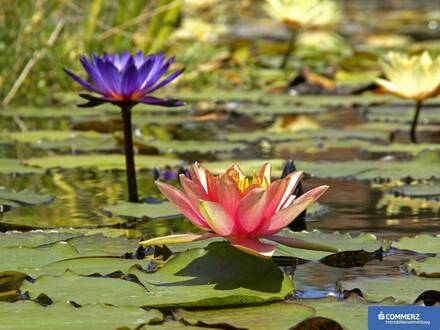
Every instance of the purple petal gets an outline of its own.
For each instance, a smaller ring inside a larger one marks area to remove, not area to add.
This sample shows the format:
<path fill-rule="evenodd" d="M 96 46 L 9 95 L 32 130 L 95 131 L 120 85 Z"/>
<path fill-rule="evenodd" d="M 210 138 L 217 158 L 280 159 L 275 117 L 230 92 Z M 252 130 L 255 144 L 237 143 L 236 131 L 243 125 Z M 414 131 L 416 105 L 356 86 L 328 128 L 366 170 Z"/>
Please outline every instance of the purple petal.
<path fill-rule="evenodd" d="M 185 69 L 184 68 L 180 70 L 172 73 L 170 75 L 155 86 L 149 90 L 148 89 L 147 93 L 151 93 L 155 91 L 168 84 L 179 76 Z"/>
<path fill-rule="evenodd" d="M 130 52 L 126 51 L 124 51 L 121 56 L 120 62 L 120 66 L 121 70 L 126 66 L 127 61 L 131 58 L 133 57 L 131 56 Z"/>
<path fill-rule="evenodd" d="M 87 57 L 85 56 L 81 56 L 80 61 L 91 79 L 95 84 L 96 86 L 96 90 L 100 92 L 100 93 L 104 93 L 109 92 L 107 91 L 105 82 L 103 82 L 102 78 L 98 70 L 92 66 L 89 62 Z"/>
<path fill-rule="evenodd" d="M 145 61 L 138 69 L 138 78 L 141 88 L 143 88 L 148 81 L 147 80 L 150 72 L 154 63 L 154 59 L 152 56 L 148 56 Z"/>
<path fill-rule="evenodd" d="M 142 88 L 141 92 L 144 93 L 149 93 L 150 88 L 156 84 L 156 83 L 166 72 L 170 66 L 174 61 L 174 57 L 171 57 L 166 63 L 162 65 L 162 61 L 160 62 L 159 62 L 156 57 L 156 60 Z"/>
<path fill-rule="evenodd" d="M 85 88 L 96 93 L 99 93 L 99 91 L 93 86 L 87 82 L 82 79 L 78 76 L 66 68 L 63 68 L 66 73 L 73 79 Z"/>
<path fill-rule="evenodd" d="M 138 69 L 141 67 L 145 60 L 144 55 L 142 51 L 139 51 L 135 54 L 134 58 L 135 64 Z"/>
<path fill-rule="evenodd" d="M 185 103 L 181 101 L 173 99 L 162 99 L 150 96 L 148 96 L 138 100 L 140 102 L 145 104 L 163 106 L 168 107 L 172 107 L 183 106 Z"/>
<path fill-rule="evenodd" d="M 117 95 L 120 95 L 120 85 L 121 79 L 119 71 L 116 68 L 111 62 L 105 62 L 98 58 L 97 61 L 97 66 L 100 72 L 102 78 L 105 83 L 108 87 L 109 91 L 109 93 Z"/>
<path fill-rule="evenodd" d="M 125 98 L 129 98 L 137 89 L 139 85 L 138 84 L 138 72 L 136 67 L 133 63 L 128 69 L 126 69 L 123 75 L 121 84 L 121 88 L 122 96 Z"/>

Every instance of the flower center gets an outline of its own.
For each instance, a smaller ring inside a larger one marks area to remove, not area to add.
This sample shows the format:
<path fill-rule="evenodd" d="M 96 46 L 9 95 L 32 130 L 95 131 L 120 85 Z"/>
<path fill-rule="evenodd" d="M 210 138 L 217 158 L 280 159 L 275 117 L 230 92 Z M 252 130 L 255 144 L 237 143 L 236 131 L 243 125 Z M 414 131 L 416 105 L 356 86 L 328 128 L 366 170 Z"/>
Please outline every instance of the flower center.
<path fill-rule="evenodd" d="M 266 190 L 269 187 L 270 183 L 269 179 L 264 176 L 265 177 L 259 178 L 254 170 L 253 174 L 252 179 L 250 179 L 246 176 L 244 175 L 240 172 L 234 169 L 230 169 L 227 173 L 235 182 L 240 192 L 243 193 L 251 186 L 255 185 Z"/>

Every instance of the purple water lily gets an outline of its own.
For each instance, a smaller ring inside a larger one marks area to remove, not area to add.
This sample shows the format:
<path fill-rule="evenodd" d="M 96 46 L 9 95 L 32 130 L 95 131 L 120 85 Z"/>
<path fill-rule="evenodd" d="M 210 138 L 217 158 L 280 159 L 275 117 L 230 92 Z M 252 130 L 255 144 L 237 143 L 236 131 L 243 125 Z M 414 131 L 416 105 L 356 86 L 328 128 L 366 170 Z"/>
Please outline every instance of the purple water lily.
<path fill-rule="evenodd" d="M 103 97 L 97 97 L 87 94 L 79 94 L 89 102 L 80 106 L 86 107 L 90 107 L 99 105 L 108 102 L 118 105 L 124 105 L 128 104 L 133 105 L 140 103 L 170 107 L 183 105 L 183 102 L 172 99 L 164 99 L 152 96 L 151 94 L 174 80 L 182 73 L 183 69 L 173 72 L 162 79 L 174 61 L 174 57 L 167 59 L 163 53 L 156 55 L 145 55 L 140 51 L 133 55 L 126 51 L 120 55 L 117 53 L 111 55 L 107 54 L 100 56 L 93 54 L 90 59 L 85 55 L 81 56 L 80 60 L 92 83 L 87 82 L 69 70 L 64 68 L 65 72 L 72 78 L 84 87 L 90 91 L 100 95 Z"/>
<path fill-rule="evenodd" d="M 132 136 L 131 109 L 138 103 L 170 107 L 183 105 L 183 102 L 173 99 L 163 99 L 150 95 L 154 92 L 168 84 L 179 76 L 183 70 L 175 71 L 163 78 L 174 61 L 174 57 L 167 59 L 162 52 L 157 55 L 144 55 L 141 51 L 132 56 L 127 50 L 121 54 L 105 54 L 101 57 L 95 54 L 90 58 L 85 55 L 81 56 L 80 60 L 92 83 L 88 82 L 64 67 L 65 72 L 82 86 L 92 92 L 101 95 L 101 97 L 87 94 L 79 94 L 89 102 L 78 106 L 83 107 L 93 107 L 105 103 L 111 103 L 120 107 L 124 126 L 124 144 L 129 202 L 139 202 L 137 187 Z"/>

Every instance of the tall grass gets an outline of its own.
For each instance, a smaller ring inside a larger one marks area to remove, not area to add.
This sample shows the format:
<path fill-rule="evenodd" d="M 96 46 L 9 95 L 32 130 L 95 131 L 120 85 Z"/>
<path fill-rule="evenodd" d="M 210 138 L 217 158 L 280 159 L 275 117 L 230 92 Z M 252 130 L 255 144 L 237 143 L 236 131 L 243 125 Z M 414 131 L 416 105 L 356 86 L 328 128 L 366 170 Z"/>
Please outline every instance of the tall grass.
<path fill-rule="evenodd" d="M 72 83 L 62 72 L 62 67 L 66 66 L 73 69 L 78 69 L 78 56 L 82 53 L 141 49 L 147 51 L 155 52 L 167 47 L 167 39 L 171 32 L 177 27 L 180 16 L 181 0 L 120 0 L 116 1 L 90 0 L 3 0 L 0 10 L 0 101 L 3 106 L 13 103 L 47 104 L 55 100 L 53 96 L 60 91 L 68 90 Z"/>

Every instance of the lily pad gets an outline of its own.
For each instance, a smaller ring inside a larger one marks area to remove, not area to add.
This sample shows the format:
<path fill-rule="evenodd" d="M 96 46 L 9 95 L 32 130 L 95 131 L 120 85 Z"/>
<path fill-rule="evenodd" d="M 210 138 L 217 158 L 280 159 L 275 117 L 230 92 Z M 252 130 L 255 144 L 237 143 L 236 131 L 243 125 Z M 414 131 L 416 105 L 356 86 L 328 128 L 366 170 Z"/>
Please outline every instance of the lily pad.
<path fill-rule="evenodd" d="M 440 234 L 435 236 L 430 235 L 426 234 L 422 234 L 414 237 L 402 237 L 399 241 L 391 243 L 393 247 L 403 250 L 408 250 L 415 251 L 419 253 L 427 253 L 440 254 Z"/>
<path fill-rule="evenodd" d="M 169 261 L 158 271 L 154 273 L 147 273 L 135 267 L 130 271 L 131 276 L 136 276 L 142 285 L 124 280 L 111 278 L 85 277 L 69 271 L 60 276 L 41 276 L 34 283 L 26 282 L 21 287 L 21 292 L 28 292 L 33 300 L 43 293 L 55 302 L 74 301 L 81 305 L 93 303 L 104 303 L 114 305 L 122 305 L 158 307 L 189 307 L 220 306 L 238 304 L 249 304 L 260 303 L 282 299 L 293 290 L 291 281 L 282 273 L 274 262 L 257 258 L 242 252 L 225 243 L 213 243 L 206 249 L 195 249 L 181 254 Z"/>
<path fill-rule="evenodd" d="M 42 169 L 28 166 L 24 166 L 20 160 L 16 159 L 12 159 L 0 158 L 0 174 L 41 174 L 45 172 Z"/>
<path fill-rule="evenodd" d="M 53 201 L 54 197 L 48 195 L 44 195 L 29 191 L 26 190 L 18 192 L 11 191 L 4 189 L 0 189 L 0 200 L 6 200 L 14 202 L 25 205 L 32 205 L 45 204 L 49 203 Z"/>
<path fill-rule="evenodd" d="M 369 109 L 366 116 L 369 121 L 385 122 L 404 123 L 411 123 L 413 119 L 414 113 L 415 104 L 413 107 L 399 107 L 395 108 L 391 107 L 373 107 Z M 423 107 L 420 113 L 419 123 L 422 125 L 425 124 L 436 124 L 440 123 L 440 114 L 438 108 L 427 107 Z"/>
<path fill-rule="evenodd" d="M 113 137 L 107 137 L 91 138 L 80 136 L 76 137 L 57 141 L 48 141 L 44 140 L 38 143 L 30 145 L 31 147 L 39 149 L 49 150 L 66 151 L 76 152 L 109 151 L 117 150 L 119 148 L 116 141 Z"/>
<path fill-rule="evenodd" d="M 440 182 L 432 182 L 430 183 L 418 183 L 416 184 L 399 186 L 388 190 L 387 193 L 390 193 L 399 196 L 415 198 L 419 198 L 436 200 L 440 201 Z"/>
<path fill-rule="evenodd" d="M 121 170 L 125 169 L 125 160 L 124 155 L 118 155 L 114 154 L 110 155 L 92 154 L 86 155 L 60 155 L 37 158 L 33 158 L 23 161 L 26 165 L 33 166 L 45 169 L 60 168 L 70 169 L 73 168 L 96 168 L 100 170 Z M 136 166 L 138 170 L 143 169 L 162 168 L 168 166 L 179 166 L 182 161 L 177 159 L 159 156 L 154 156 L 138 155 L 136 158 Z"/>
<path fill-rule="evenodd" d="M 121 200 L 118 204 L 114 205 L 107 206 L 102 209 L 103 213 L 107 214 L 113 217 L 121 217 L 129 219 L 152 219 L 173 218 L 181 216 L 181 212 L 176 209 L 174 205 L 169 202 L 155 203 L 133 203 L 122 201 Z"/>
<path fill-rule="evenodd" d="M 377 302 L 389 297 L 394 298 L 397 302 L 408 303 L 413 303 L 418 297 L 422 293 L 429 290 L 437 290 L 440 285 L 440 280 L 436 279 L 416 276 L 401 276 L 399 277 L 383 277 L 369 278 L 361 277 L 348 281 L 343 281 L 338 284 L 341 290 L 347 290 L 360 289 L 365 299 Z"/>
<path fill-rule="evenodd" d="M 299 232 L 293 232 L 289 230 L 282 230 L 279 235 L 299 239 L 308 242 L 328 246 L 336 249 L 341 252 L 354 251 L 374 252 L 380 250 L 387 251 L 391 244 L 390 242 L 377 239 L 375 235 L 367 233 L 362 233 L 356 236 L 352 235 L 348 233 L 342 234 L 338 232 L 327 233 L 319 230 L 314 230 L 310 232 L 305 231 Z M 333 254 L 330 252 L 306 250 L 288 247 L 283 245 L 279 245 L 276 250 L 275 254 L 281 256 L 286 256 L 299 258 L 307 260 L 318 260 Z"/>
<path fill-rule="evenodd" d="M 68 243 L 76 248 L 79 253 L 83 256 L 121 256 L 127 252 L 131 252 L 136 250 L 139 246 L 139 239 L 129 239 L 123 236 L 113 237 L 107 237 L 101 234 L 94 234 L 96 235 L 91 235 L 76 237 L 74 237 L 68 240 Z"/>
<path fill-rule="evenodd" d="M 344 300 L 340 300 L 330 296 L 322 299 L 311 299 L 301 300 L 300 302 L 305 305 L 311 307 L 316 311 L 315 316 L 328 318 L 337 321 L 345 329 L 354 329 L 359 330 L 363 329 L 368 330 L 368 306 L 375 305 L 362 300 L 354 295 Z M 378 305 L 395 305 L 394 299 L 388 299 L 380 302 Z M 348 314 L 351 317 L 347 317 Z"/>
<path fill-rule="evenodd" d="M 194 152 L 192 153 L 205 153 L 228 152 L 244 150 L 247 148 L 247 145 L 243 143 L 239 143 L 215 141 L 206 141 L 184 140 L 175 140 L 167 142 L 163 141 L 146 141 L 142 143 L 146 146 L 151 147 L 158 149 L 161 153 L 177 153 L 177 154 Z"/>
<path fill-rule="evenodd" d="M 189 311 L 181 309 L 177 310 L 174 314 L 175 318 L 182 320 L 191 325 L 204 325 L 212 327 L 228 325 L 235 328 L 244 329 L 266 330 L 267 329 L 288 329 L 303 320 L 314 315 L 314 309 L 297 303 L 276 303 L 267 305 L 254 307 L 234 308 L 227 308 L 211 310 Z"/>
<path fill-rule="evenodd" d="M 15 303 L 0 303 L 0 317 L 2 321 L 2 328 L 10 330 L 44 330 L 49 329 L 82 330 L 87 323 L 87 328 L 97 330 L 118 329 L 122 327 L 136 328 L 146 323 L 155 323 L 160 322 L 164 319 L 163 314 L 156 310 L 144 310 L 139 308 L 127 307 L 118 307 L 101 304 L 82 306 L 79 309 L 68 303 L 63 302 L 45 307 L 37 303 L 30 301 L 20 301 Z"/>
<path fill-rule="evenodd" d="M 18 142 L 27 143 L 37 144 L 43 141 L 60 141 L 79 137 L 90 138 L 98 138 L 102 137 L 102 134 L 92 131 L 73 131 L 51 130 L 35 130 L 37 131 L 16 132 L 12 132 L 7 134 L 6 136 L 11 139 Z"/>
<path fill-rule="evenodd" d="M 426 150 L 433 151 L 440 151 L 440 144 L 429 143 L 413 144 L 404 144 L 392 143 L 394 144 L 383 145 L 373 144 L 361 146 L 363 150 L 373 153 L 382 153 L 386 154 L 395 153 L 402 153 L 412 155 L 416 155 Z"/>
<path fill-rule="evenodd" d="M 82 232 L 77 232 L 73 230 L 67 229 L 61 230 L 38 230 L 26 232 L 10 231 L 4 233 L 0 233 L 0 247 L 35 247 L 43 245 L 47 245 L 61 241 L 64 241 L 70 238 L 82 235 Z"/>
<path fill-rule="evenodd" d="M 429 277 L 435 277 L 440 278 L 440 255 L 435 257 L 426 258 L 426 259 L 422 261 L 419 261 L 413 260 L 406 264 L 408 269 L 411 271 L 413 271 L 416 275 L 420 276 Z"/>
<path fill-rule="evenodd" d="M 258 104 L 238 104 L 234 106 L 225 107 L 225 110 L 229 112 L 247 115 L 254 115 L 258 114 L 271 115 L 303 114 L 315 114 L 322 113 L 327 111 L 324 107 L 316 106 L 303 105 L 287 104 L 270 104 L 266 105 Z"/>
<path fill-rule="evenodd" d="M 296 161 L 297 169 L 302 169 L 313 176 L 321 178 L 340 178 L 361 180 L 388 179 L 393 179 L 397 180 L 409 177 L 415 179 L 430 179 L 440 177 L 440 153 L 434 152 L 424 152 L 415 158 L 404 162 L 400 161 L 386 160 L 377 160 L 373 161 L 365 160 L 353 160 L 349 162 L 336 161 L 332 162 L 327 161 L 315 162 Z"/>

